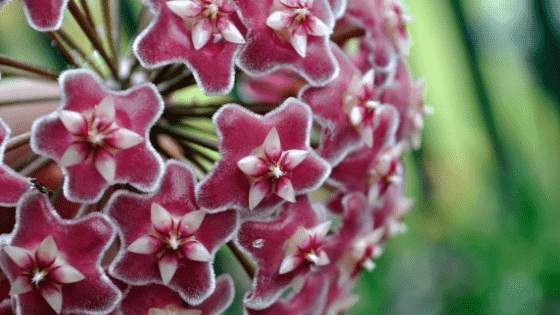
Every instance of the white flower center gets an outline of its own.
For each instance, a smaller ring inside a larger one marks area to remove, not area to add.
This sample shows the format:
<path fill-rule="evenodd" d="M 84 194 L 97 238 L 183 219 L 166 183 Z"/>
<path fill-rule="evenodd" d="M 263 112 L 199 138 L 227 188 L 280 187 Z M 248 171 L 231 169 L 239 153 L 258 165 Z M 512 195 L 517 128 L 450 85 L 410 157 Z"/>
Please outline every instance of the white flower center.
<path fill-rule="evenodd" d="M 277 178 L 279 178 L 284 175 L 284 173 L 281 169 L 280 167 L 276 166 L 275 166 L 271 168 L 271 171 L 273 175 Z"/>
<path fill-rule="evenodd" d="M 303 18 L 310 14 L 310 12 L 308 8 L 299 8 L 295 10 L 295 13 L 301 18 Z"/>
<path fill-rule="evenodd" d="M 209 5 L 208 8 L 210 12 L 210 13 L 215 14 L 219 12 L 219 6 L 214 3 L 213 3 Z"/>
<path fill-rule="evenodd" d="M 37 285 L 44 279 L 47 274 L 48 273 L 44 270 L 39 271 L 35 272 L 33 276 L 32 281 L 35 285 Z"/>
<path fill-rule="evenodd" d="M 177 250 L 179 246 L 179 240 L 175 237 L 177 236 L 173 236 L 169 239 L 168 243 L 170 247 L 174 250 Z"/>

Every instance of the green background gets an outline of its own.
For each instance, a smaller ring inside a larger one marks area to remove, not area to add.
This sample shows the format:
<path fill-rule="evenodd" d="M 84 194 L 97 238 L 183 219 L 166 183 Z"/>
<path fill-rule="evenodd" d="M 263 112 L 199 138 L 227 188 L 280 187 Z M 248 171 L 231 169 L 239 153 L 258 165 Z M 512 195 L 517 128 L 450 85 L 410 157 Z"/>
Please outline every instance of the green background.
<path fill-rule="evenodd" d="M 434 114 L 426 118 L 421 151 L 406 153 L 407 179 L 407 195 L 417 201 L 405 221 L 409 231 L 389 242 L 374 271 L 362 274 L 355 292 L 361 296 L 360 301 L 348 314 L 560 314 L 560 192 L 560 121 L 560 1 L 476 0 L 407 0 L 407 13 L 414 18 L 407 26 L 413 41 L 409 61 L 414 78 L 423 77 L 426 82 L 425 103 L 434 109 Z M 61 70 L 65 65 L 46 37 L 30 29 L 25 21 L 19 2 L 13 2 L 0 11 L 0 52 Z M 140 3 L 122 1 L 121 6 L 124 48 L 134 32 Z M 251 285 L 241 270 L 226 259 L 229 253 L 223 250 L 217 271 L 234 269 L 233 274 L 242 291 Z M 238 315 L 241 309 L 232 307 L 229 313 Z M 65 22 L 74 23 L 67 12 Z"/>

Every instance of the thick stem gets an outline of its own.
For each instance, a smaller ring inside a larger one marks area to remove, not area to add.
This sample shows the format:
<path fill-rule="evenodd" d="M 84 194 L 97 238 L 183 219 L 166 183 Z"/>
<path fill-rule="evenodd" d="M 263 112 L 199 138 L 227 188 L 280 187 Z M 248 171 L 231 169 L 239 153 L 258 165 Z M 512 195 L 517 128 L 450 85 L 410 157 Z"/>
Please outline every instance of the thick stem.
<path fill-rule="evenodd" d="M 111 50 L 111 54 L 113 58 L 113 60 L 118 60 L 119 56 L 118 56 L 115 44 L 115 41 L 119 39 L 114 37 L 113 34 L 113 27 L 111 19 L 111 13 L 109 0 L 102 0 L 101 3 L 101 7 L 103 15 L 104 24 L 107 31 L 109 44 L 109 49 Z"/>
<path fill-rule="evenodd" d="M 6 143 L 5 152 L 9 152 L 12 150 L 16 149 L 29 143 L 30 139 L 30 132 L 26 132 L 26 133 L 10 138 Z"/>
<path fill-rule="evenodd" d="M 62 38 L 62 39 L 72 50 L 76 51 L 85 62 L 86 64 L 90 65 L 95 72 L 101 77 L 104 77 L 104 75 L 100 68 L 89 58 L 88 57 L 84 51 L 61 29 L 56 33 Z"/>
<path fill-rule="evenodd" d="M 75 59 L 73 58 L 71 54 L 66 48 L 58 37 L 52 32 L 47 32 L 46 34 L 49 39 L 56 44 L 56 46 L 61 54 L 62 54 L 67 63 L 73 66 L 78 67 L 78 65 Z"/>
<path fill-rule="evenodd" d="M 179 139 L 197 144 L 204 147 L 217 151 L 218 151 L 218 145 L 216 141 L 214 141 L 198 137 L 190 134 L 184 133 L 173 128 L 167 126 L 160 122 L 159 122 L 151 129 L 157 133 L 163 133 L 168 135 L 175 139 Z"/>
<path fill-rule="evenodd" d="M 246 256 L 245 254 L 240 251 L 234 243 L 233 241 L 229 241 L 227 244 L 228 247 L 231 251 L 236 257 L 250 278 L 251 279 L 253 279 L 255 274 L 255 268 L 251 262 Z"/>
<path fill-rule="evenodd" d="M 24 62 L 15 58 L 10 57 L 2 54 L 0 54 L 0 65 L 4 65 L 10 67 L 16 68 L 37 74 L 52 80 L 58 80 L 59 73 L 57 71 L 44 67 Z"/>

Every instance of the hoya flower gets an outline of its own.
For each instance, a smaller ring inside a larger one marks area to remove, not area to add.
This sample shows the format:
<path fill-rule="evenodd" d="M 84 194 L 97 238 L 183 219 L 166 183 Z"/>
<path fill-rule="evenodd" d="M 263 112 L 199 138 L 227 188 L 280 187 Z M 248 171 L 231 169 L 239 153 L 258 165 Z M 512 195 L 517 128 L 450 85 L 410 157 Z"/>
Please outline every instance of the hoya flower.
<path fill-rule="evenodd" d="M 278 108 L 264 116 L 260 116 L 236 105 L 224 105 L 213 117 L 214 122 L 220 142 L 220 159 L 215 163 L 213 168 L 197 187 L 197 199 L 200 205 L 214 212 L 233 207 L 238 209 L 242 219 L 265 216 L 271 213 L 275 207 L 285 201 L 294 202 L 294 197 L 317 189 L 330 173 L 330 165 L 315 154 L 309 145 L 311 122 L 311 114 L 308 106 L 291 97 Z"/>
<path fill-rule="evenodd" d="M 101 264 L 102 256 L 114 239 L 114 228 L 102 214 L 93 214 L 77 220 L 67 221 L 60 219 L 44 194 L 33 191 L 24 195 L 18 204 L 16 215 L 16 225 L 8 240 L 7 246 L 3 246 L 0 252 L 0 265 L 11 284 L 11 294 L 17 314 L 69 314 L 73 313 L 94 314 L 110 312 L 120 300 L 121 294 L 104 273 Z"/>
<path fill-rule="evenodd" d="M 134 285 L 163 284 L 178 292 L 182 299 L 190 303 L 199 303 L 211 294 L 215 285 L 214 273 L 212 267 L 213 258 L 218 248 L 230 239 L 237 228 L 237 214 L 232 210 L 212 214 L 208 214 L 196 204 L 194 194 L 195 179 L 193 174 L 187 166 L 175 161 L 167 163 L 164 177 L 156 192 L 149 195 L 140 195 L 124 191 L 117 192 L 109 200 L 106 211 L 119 227 L 119 233 L 122 244 L 117 257 L 109 267 L 110 274 L 121 281 Z"/>
<path fill-rule="evenodd" d="M 57 111 L 36 120 L 32 127 L 31 146 L 35 152 L 53 158 L 63 169 L 66 179 L 64 183 L 64 194 L 68 200 L 80 202 L 95 202 L 100 198 L 106 188 L 115 183 L 129 183 L 139 189 L 147 191 L 153 190 L 162 174 L 163 164 L 161 158 L 155 151 L 149 141 L 149 130 L 162 113 L 164 103 L 153 85 L 141 85 L 123 92 L 108 91 L 93 73 L 85 70 L 72 70 L 63 73 L 59 81 L 63 92 L 62 102 Z"/>
<path fill-rule="evenodd" d="M 234 61 L 242 44 L 246 42 L 245 29 L 238 16 L 232 0 L 186 0 L 180 1 L 150 0 L 144 2 L 156 16 L 151 23 L 136 39 L 133 48 L 135 54 L 144 67 L 151 69 L 178 62 L 184 63 L 193 73 L 202 92 L 207 95 L 222 95 L 230 92 L 234 84 Z"/>
<path fill-rule="evenodd" d="M 3 164 L 3 157 L 5 148 L 11 132 L 9 128 L 1 118 L 0 121 L 0 188 L 0 206 L 7 207 L 11 207 L 15 206 L 20 197 L 30 188 L 30 181 Z"/>
<path fill-rule="evenodd" d="M 408 148 L 408 144 L 404 142 L 401 142 L 380 154 L 370 170 L 367 178 L 368 190 L 368 200 L 371 205 L 383 206 L 383 197 L 388 188 L 392 184 L 397 184 L 404 181 L 404 165 L 401 160 L 402 153 Z"/>
<path fill-rule="evenodd" d="M 382 8 L 386 23 L 388 32 L 392 39 L 400 54 L 406 56 L 409 54 L 410 40 L 406 27 L 406 23 L 413 19 L 409 16 L 404 14 L 403 12 L 405 8 L 400 0 L 384 0 Z"/>
<path fill-rule="evenodd" d="M 20 0 L 23 6 L 24 11 L 30 26 L 39 31 L 53 31 L 58 29 L 61 27 L 64 15 L 68 2 L 68 0 Z M 12 0 L 0 0 L 0 9 L 6 4 Z"/>
<path fill-rule="evenodd" d="M 216 279 L 216 287 L 213 293 L 200 304 L 196 305 L 185 305 L 182 298 L 175 292 L 164 286 L 156 284 L 152 284 L 145 286 L 132 286 L 127 292 L 119 307 L 110 315 L 146 314 L 151 315 L 219 315 L 232 303 L 234 296 L 234 286 L 233 281 L 228 274 L 223 274 Z"/>
<path fill-rule="evenodd" d="M 264 221 L 247 221 L 241 225 L 236 241 L 243 250 L 252 257 L 258 268 L 254 278 L 252 291 L 245 295 L 244 302 L 247 307 L 256 310 L 262 310 L 275 302 L 285 289 L 289 287 L 297 276 L 302 276 L 309 272 L 311 266 L 319 267 L 325 265 L 330 261 L 323 249 L 324 238 L 331 226 L 331 221 L 325 221 L 325 214 L 323 209 L 313 208 L 306 194 L 296 198 L 296 203 L 288 203 L 284 204 L 278 216 Z"/>
<path fill-rule="evenodd" d="M 406 231 L 406 225 L 402 222 L 406 214 L 414 204 L 413 200 L 404 197 L 404 183 L 389 186 L 385 194 L 386 198 L 382 206 L 373 209 L 372 213 L 374 220 L 374 227 L 377 231 L 382 228 L 384 230 L 383 239 L 390 239 L 401 233 Z"/>
<path fill-rule="evenodd" d="M 313 85 L 324 85 L 336 76 L 338 67 L 329 49 L 328 40 L 334 26 L 334 18 L 328 2 L 324 0 L 265 0 L 261 1 L 243 0 L 233 0 L 239 9 L 243 21 L 249 30 L 246 37 L 246 45 L 243 49 L 238 61 L 239 67 L 251 75 L 258 76 L 269 73 L 279 68 L 290 68 L 298 73 Z"/>
<path fill-rule="evenodd" d="M 424 122 L 424 116 L 432 113 L 432 109 L 424 105 L 424 97 L 423 97 L 425 86 L 425 82 L 422 80 L 418 80 L 414 85 L 412 91 L 410 100 L 408 117 L 409 123 L 409 128 L 408 132 L 412 148 L 419 149 L 421 145 L 421 132 L 423 128 Z"/>
<path fill-rule="evenodd" d="M 378 126 L 381 113 L 395 111 L 387 115 L 396 115 L 396 109 L 392 106 L 382 103 L 379 99 L 377 89 L 374 84 L 375 77 L 373 68 L 363 75 L 354 67 L 343 52 L 337 46 L 331 45 L 333 52 L 340 66 L 340 74 L 335 80 L 323 87 L 316 87 L 308 86 L 301 90 L 299 97 L 311 107 L 317 120 L 323 127 L 319 154 L 335 165 L 349 152 L 364 143 L 371 148 L 374 144 L 374 132 Z"/>

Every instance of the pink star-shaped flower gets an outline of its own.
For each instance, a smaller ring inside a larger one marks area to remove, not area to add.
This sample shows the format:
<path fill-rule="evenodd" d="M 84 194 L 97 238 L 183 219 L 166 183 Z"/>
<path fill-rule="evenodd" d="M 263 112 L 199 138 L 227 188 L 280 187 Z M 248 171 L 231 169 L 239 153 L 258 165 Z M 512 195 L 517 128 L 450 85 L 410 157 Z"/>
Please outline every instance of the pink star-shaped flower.
<path fill-rule="evenodd" d="M 154 194 L 140 196 L 129 192 L 119 191 L 112 196 L 105 210 L 119 228 L 119 235 L 122 242 L 121 249 L 109 269 L 110 274 L 120 280 L 133 285 L 163 284 L 178 292 L 182 298 L 190 303 L 199 303 L 211 294 L 214 289 L 215 284 L 212 260 L 218 248 L 233 237 L 233 233 L 237 230 L 237 216 L 233 209 L 213 214 L 206 213 L 195 203 L 194 190 L 195 180 L 192 172 L 184 165 L 179 162 L 167 162 L 164 178 Z"/>
<path fill-rule="evenodd" d="M 232 0 L 188 0 L 178 1 L 156 0 L 146 0 L 146 4 L 155 15 L 151 25 L 136 38 L 133 48 L 135 54 L 144 67 L 152 69 L 168 64 L 180 62 L 185 64 L 193 73 L 202 92 L 207 95 L 223 95 L 230 92 L 234 84 L 234 61 L 241 45 L 245 42 L 245 35 L 246 31 L 239 19 Z"/>
<path fill-rule="evenodd" d="M 37 153 L 53 158 L 62 168 L 66 178 L 64 185 L 64 194 L 67 199 L 77 202 L 95 202 L 100 198 L 106 188 L 115 183 L 129 183 L 142 191 L 152 191 L 162 175 L 163 162 L 149 141 L 149 130 L 163 112 L 163 102 L 153 85 L 141 85 L 123 92 L 108 91 L 92 72 L 84 70 L 72 70 L 62 73 L 60 80 L 63 99 L 58 111 L 37 119 L 32 126 L 31 147 Z"/>
<path fill-rule="evenodd" d="M 30 184 L 29 180 L 14 171 L 2 163 L 5 148 L 11 132 L 9 128 L 1 118 L 0 120 L 0 188 L 0 206 L 5 207 L 11 207 L 15 206 L 21 196 L 30 188 Z"/>
<path fill-rule="evenodd" d="M 322 266 L 329 263 L 329 259 L 322 247 L 324 238 L 331 226 L 331 221 L 325 221 L 325 214 L 323 210 L 311 206 L 307 195 L 303 195 L 296 198 L 296 203 L 288 203 L 284 204 L 278 216 L 264 221 L 248 221 L 242 224 L 236 239 L 239 245 L 253 260 L 259 267 L 254 278 L 252 291 L 245 295 L 244 302 L 247 307 L 256 310 L 261 310 L 269 306 L 276 301 L 283 291 L 291 285 L 296 276 L 301 276 L 309 272 L 311 266 Z"/>
<path fill-rule="evenodd" d="M 66 9 L 69 0 L 20 0 L 23 6 L 26 17 L 30 26 L 39 31 L 53 31 L 60 28 L 63 20 L 64 15 L 63 14 Z M 0 0 L 0 9 L 6 4 L 12 0 Z"/>
<path fill-rule="evenodd" d="M 421 145 L 421 132 L 423 128 L 424 122 L 424 116 L 432 114 L 432 108 L 424 105 L 424 98 L 425 82 L 422 80 L 418 80 L 414 85 L 412 89 L 410 100 L 408 116 L 408 128 L 407 132 L 409 137 L 412 148 L 419 149 Z"/>
<path fill-rule="evenodd" d="M 217 315 L 222 313 L 231 303 L 234 297 L 234 285 L 233 281 L 229 275 L 223 274 L 216 279 L 216 287 L 213 293 L 200 304 L 185 306 L 181 297 L 175 292 L 164 286 L 156 284 L 152 284 L 145 286 L 133 286 L 127 291 L 125 296 L 120 305 L 112 315 L 142 314 L 157 315 L 166 315 L 170 314 L 183 315 Z"/>
<path fill-rule="evenodd" d="M 115 235 L 113 225 L 101 214 L 92 214 L 78 220 L 67 221 L 60 219 L 44 194 L 33 191 L 24 195 L 18 204 L 16 216 L 16 225 L 6 244 L 0 252 L 0 265 L 11 284 L 11 293 L 17 314 L 68 314 L 73 313 L 96 314 L 109 312 L 118 304 L 122 294 L 104 273 L 101 264 L 102 257 L 114 239 Z"/>
<path fill-rule="evenodd" d="M 324 85 L 336 76 L 338 67 L 328 46 L 329 36 L 334 26 L 334 18 L 331 10 L 326 0 L 282 0 L 278 1 L 268 0 L 261 1 L 243 0 L 232 0 L 237 4 L 243 21 L 249 29 L 246 39 L 247 43 L 240 56 L 238 62 L 239 67 L 249 74 L 257 76 L 269 73 L 279 68 L 290 68 L 297 72 L 313 85 Z"/>
<path fill-rule="evenodd" d="M 336 46 L 331 45 L 333 52 L 340 66 L 340 74 L 335 80 L 323 87 L 316 87 L 308 86 L 301 90 L 299 97 L 311 107 L 316 118 L 323 127 L 319 154 L 334 165 L 338 163 L 350 152 L 364 143 L 371 148 L 374 144 L 374 133 L 378 133 L 377 129 L 381 115 L 392 115 L 397 116 L 396 110 L 393 106 L 383 103 L 379 99 L 378 90 L 374 83 L 374 70 L 372 69 L 363 75 L 352 64 L 343 51 Z M 399 120 L 394 119 L 395 126 L 389 128 L 396 128 Z M 383 141 L 383 139 L 376 138 L 375 141 Z"/>
<path fill-rule="evenodd" d="M 213 118 L 220 142 L 220 159 L 215 163 L 213 168 L 197 187 L 197 201 L 210 212 L 214 212 L 233 207 L 238 209 L 242 219 L 265 216 L 272 212 L 276 206 L 287 200 L 293 202 L 296 195 L 308 193 L 318 188 L 327 177 L 330 171 L 330 165 L 315 154 L 309 145 L 311 122 L 311 113 L 307 106 L 295 99 L 289 98 L 280 107 L 264 116 L 259 116 L 236 105 L 225 105 L 215 114 Z"/>

